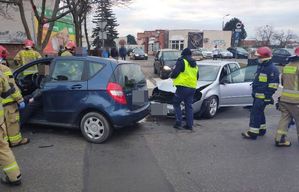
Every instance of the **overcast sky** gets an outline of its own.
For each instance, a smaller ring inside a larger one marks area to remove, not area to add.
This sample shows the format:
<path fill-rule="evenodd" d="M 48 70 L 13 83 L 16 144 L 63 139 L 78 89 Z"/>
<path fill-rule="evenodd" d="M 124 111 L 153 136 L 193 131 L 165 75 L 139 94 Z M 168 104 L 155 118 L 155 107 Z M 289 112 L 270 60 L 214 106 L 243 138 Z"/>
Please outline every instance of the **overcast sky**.
<path fill-rule="evenodd" d="M 189 29 L 212 30 L 221 30 L 223 18 L 226 14 L 231 14 L 223 19 L 226 22 L 232 18 L 237 16 L 244 24 L 249 38 L 255 37 L 257 27 L 265 25 L 272 25 L 277 30 L 291 30 L 299 36 L 299 0 L 133 0 L 133 3 L 126 7 L 116 7 L 113 9 L 119 24 L 118 30 L 120 34 L 119 36 L 125 36 L 129 34 L 136 36 L 138 32 L 142 32 L 146 30 L 165 29 Z"/>

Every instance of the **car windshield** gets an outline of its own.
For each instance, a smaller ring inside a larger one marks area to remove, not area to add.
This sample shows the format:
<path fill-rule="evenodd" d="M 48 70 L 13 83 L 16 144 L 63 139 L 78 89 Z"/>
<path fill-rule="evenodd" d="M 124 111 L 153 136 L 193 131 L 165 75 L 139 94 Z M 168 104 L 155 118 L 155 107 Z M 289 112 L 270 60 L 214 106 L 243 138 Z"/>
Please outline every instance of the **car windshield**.
<path fill-rule="evenodd" d="M 204 48 L 202 49 L 201 50 L 201 51 L 208 52 L 209 50 Z"/>
<path fill-rule="evenodd" d="M 217 77 L 220 67 L 219 66 L 207 65 L 199 65 L 198 67 L 199 75 L 199 79 L 197 80 L 202 81 L 215 81 Z"/>
<path fill-rule="evenodd" d="M 243 53 L 247 53 L 247 52 L 244 48 L 238 47 L 235 49 L 239 52 Z"/>
<path fill-rule="evenodd" d="M 177 60 L 180 56 L 181 55 L 180 51 L 166 51 L 168 52 L 164 52 L 163 55 L 164 60 Z"/>
<path fill-rule="evenodd" d="M 139 49 L 136 49 L 135 48 L 134 53 L 139 54 L 144 54 L 143 50 Z"/>
<path fill-rule="evenodd" d="M 193 52 L 192 50 L 192 55 L 195 56 L 197 56 L 201 54 L 200 51 L 196 50 L 194 50 Z"/>

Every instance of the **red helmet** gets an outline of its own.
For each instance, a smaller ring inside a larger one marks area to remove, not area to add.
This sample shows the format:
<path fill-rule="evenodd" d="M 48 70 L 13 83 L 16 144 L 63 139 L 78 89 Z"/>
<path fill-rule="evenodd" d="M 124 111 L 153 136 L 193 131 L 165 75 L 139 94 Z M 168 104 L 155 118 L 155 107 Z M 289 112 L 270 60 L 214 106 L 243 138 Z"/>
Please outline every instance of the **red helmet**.
<path fill-rule="evenodd" d="M 255 53 L 256 56 L 260 58 L 271 58 L 272 56 L 272 52 L 270 48 L 268 47 L 261 47 L 257 49 Z"/>
<path fill-rule="evenodd" d="M 32 40 L 26 39 L 24 42 L 25 49 L 26 48 L 33 48 L 34 46 L 34 42 Z"/>
<path fill-rule="evenodd" d="M 71 41 L 67 42 L 67 43 L 65 47 L 66 49 L 71 50 L 76 48 L 76 46 L 75 42 Z"/>
<path fill-rule="evenodd" d="M 295 50 L 295 55 L 298 56 L 299 56 L 299 48 L 298 46 Z"/>
<path fill-rule="evenodd" d="M 0 45 L 0 58 L 5 59 L 6 59 L 6 58 L 8 54 L 8 52 L 6 48 Z"/>

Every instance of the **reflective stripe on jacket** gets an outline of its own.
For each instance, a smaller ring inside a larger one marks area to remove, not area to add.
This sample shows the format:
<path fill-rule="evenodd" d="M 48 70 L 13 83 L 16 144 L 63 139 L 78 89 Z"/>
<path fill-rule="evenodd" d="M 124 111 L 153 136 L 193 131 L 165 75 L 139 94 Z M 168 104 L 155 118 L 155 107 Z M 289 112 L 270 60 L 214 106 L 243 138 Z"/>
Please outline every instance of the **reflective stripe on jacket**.
<path fill-rule="evenodd" d="M 277 68 L 274 65 L 271 60 L 262 63 L 258 66 L 255 78 L 252 85 L 252 90 L 253 94 L 256 98 L 263 99 L 270 99 L 277 89 L 279 84 L 279 72 Z"/>
<path fill-rule="evenodd" d="M 299 102 L 299 57 L 298 60 L 290 63 L 283 68 L 283 73 L 282 77 L 283 87 L 282 94 L 280 99 L 285 102 L 298 104 Z"/>
<path fill-rule="evenodd" d="M 189 63 L 186 59 L 182 59 L 184 60 L 184 64 L 185 68 L 184 72 L 182 72 L 173 80 L 173 84 L 176 86 L 181 86 L 185 87 L 194 88 L 195 89 L 197 85 L 197 80 L 198 66 L 194 67 L 191 67 Z"/>

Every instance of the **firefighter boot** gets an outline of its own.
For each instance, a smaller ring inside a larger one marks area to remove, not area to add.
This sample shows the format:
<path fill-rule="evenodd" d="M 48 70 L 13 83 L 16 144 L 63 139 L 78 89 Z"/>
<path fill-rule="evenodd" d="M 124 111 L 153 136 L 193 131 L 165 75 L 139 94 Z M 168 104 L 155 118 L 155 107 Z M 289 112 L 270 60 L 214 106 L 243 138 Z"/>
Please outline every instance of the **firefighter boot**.
<path fill-rule="evenodd" d="M 283 135 L 282 134 L 280 141 L 275 141 L 275 146 L 278 147 L 290 147 L 291 146 L 291 142 L 286 140 L 285 137 L 287 136 Z"/>
<path fill-rule="evenodd" d="M 250 132 L 251 131 L 247 131 L 240 134 L 246 139 L 256 140 L 256 139 L 258 135 L 258 134 Z"/>

